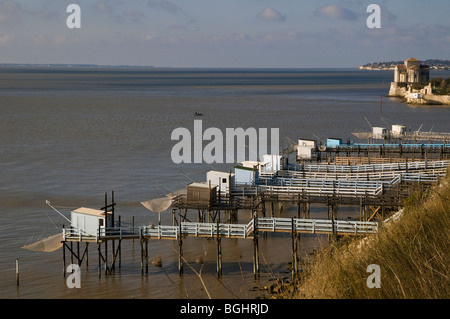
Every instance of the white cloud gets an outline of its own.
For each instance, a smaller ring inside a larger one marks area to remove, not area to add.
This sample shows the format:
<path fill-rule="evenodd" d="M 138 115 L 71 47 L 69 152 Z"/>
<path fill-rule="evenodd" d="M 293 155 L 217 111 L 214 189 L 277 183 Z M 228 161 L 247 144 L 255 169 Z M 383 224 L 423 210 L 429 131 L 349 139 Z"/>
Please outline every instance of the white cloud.
<path fill-rule="evenodd" d="M 233 34 L 233 37 L 236 41 L 245 42 L 251 41 L 251 39 L 249 35 L 245 33 L 240 32 L 238 33 Z"/>
<path fill-rule="evenodd" d="M 36 35 L 32 37 L 32 42 L 37 45 L 42 45 L 46 43 L 47 41 L 46 37 L 42 35 Z"/>
<path fill-rule="evenodd" d="M 113 1 L 99 0 L 94 5 L 94 9 L 99 13 L 106 16 L 111 19 L 120 24 L 129 23 L 129 22 L 134 23 L 140 23 L 145 16 L 145 14 L 140 11 L 132 10 L 123 5 L 124 3 L 120 1 Z"/>
<path fill-rule="evenodd" d="M 169 1 L 165 0 L 156 1 L 152 0 L 149 0 L 148 3 L 149 6 L 153 8 L 159 9 L 170 13 L 183 13 L 183 10 L 175 4 Z"/>
<path fill-rule="evenodd" d="M 101 13 L 108 14 L 109 14 L 113 13 L 114 9 L 110 4 L 104 1 L 98 1 L 94 6 L 95 10 L 96 10 Z"/>
<path fill-rule="evenodd" d="M 0 37 L 0 45 L 6 44 L 11 41 L 14 37 L 13 35 L 5 34 L 1 36 Z"/>
<path fill-rule="evenodd" d="M 0 0 L 0 25 L 16 25 L 21 13 L 23 12 L 22 6 L 14 1 L 12 0 Z"/>
<path fill-rule="evenodd" d="M 258 18 L 265 21 L 270 21 L 277 22 L 286 21 L 286 15 L 283 15 L 278 11 L 272 8 L 267 8 L 261 12 L 257 15 Z"/>
<path fill-rule="evenodd" d="M 126 20 L 130 20 L 133 22 L 140 22 L 141 19 L 145 17 L 146 16 L 142 13 L 138 11 L 132 10 L 123 10 L 121 16 L 118 16 Z"/>
<path fill-rule="evenodd" d="M 327 5 L 316 9 L 315 14 L 317 16 L 334 19 L 341 20 L 356 20 L 357 16 L 354 12 L 348 9 L 335 5 Z"/>

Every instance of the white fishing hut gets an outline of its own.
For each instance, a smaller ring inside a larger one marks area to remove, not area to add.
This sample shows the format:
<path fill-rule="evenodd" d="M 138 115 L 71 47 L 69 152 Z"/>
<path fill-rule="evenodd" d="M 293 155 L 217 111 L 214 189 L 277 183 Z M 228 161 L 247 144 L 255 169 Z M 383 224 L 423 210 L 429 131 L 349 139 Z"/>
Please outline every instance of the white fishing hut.
<path fill-rule="evenodd" d="M 266 164 L 261 166 L 260 170 L 263 172 L 274 173 L 280 170 L 281 168 L 282 160 L 282 156 L 278 155 L 270 154 L 266 154 L 262 156 L 262 162 Z"/>
<path fill-rule="evenodd" d="M 310 160 L 312 157 L 312 153 L 316 146 L 316 141 L 312 140 L 304 139 L 299 139 L 298 141 L 297 154 L 297 159 L 300 160 Z"/>
<path fill-rule="evenodd" d="M 385 139 L 387 130 L 383 127 L 373 127 L 372 130 L 372 138 L 377 139 Z"/>
<path fill-rule="evenodd" d="M 406 128 L 405 126 L 396 124 L 397 125 L 392 125 L 392 129 L 391 133 L 393 137 L 402 137 L 406 132 Z"/>
<path fill-rule="evenodd" d="M 212 171 L 208 171 L 206 176 L 207 182 L 211 184 L 211 186 L 217 186 L 221 194 L 229 194 L 230 190 L 234 184 L 234 173 L 230 173 L 218 171 L 210 170 Z"/>
<path fill-rule="evenodd" d="M 81 207 L 71 211 L 71 226 L 76 229 L 79 233 L 83 235 L 87 235 L 96 236 L 100 228 L 101 229 L 113 227 L 113 213 L 109 211 L 105 214 L 104 210 L 93 209 L 91 208 Z"/>
<path fill-rule="evenodd" d="M 234 185 L 254 185 L 257 180 L 259 175 L 258 171 L 257 166 L 250 167 L 246 166 L 235 166 L 234 169 L 235 177 L 235 181 Z"/>

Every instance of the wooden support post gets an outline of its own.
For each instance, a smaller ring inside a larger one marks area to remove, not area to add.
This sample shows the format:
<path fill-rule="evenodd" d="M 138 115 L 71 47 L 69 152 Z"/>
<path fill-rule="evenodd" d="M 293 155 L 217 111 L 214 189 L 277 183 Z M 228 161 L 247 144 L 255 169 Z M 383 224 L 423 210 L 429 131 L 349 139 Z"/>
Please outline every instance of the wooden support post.
<path fill-rule="evenodd" d="M 143 240 L 141 237 L 140 242 L 141 258 L 141 275 L 145 274 L 144 273 L 144 259 L 143 244 Z"/>
<path fill-rule="evenodd" d="M 363 210 L 362 199 L 362 195 L 360 198 L 360 218 L 359 216 L 360 220 L 363 220 L 362 216 Z"/>
<path fill-rule="evenodd" d="M 19 260 L 17 257 L 16 262 L 16 285 L 18 288 L 20 283 L 19 272 Z"/>
<path fill-rule="evenodd" d="M 331 220 L 331 225 L 332 231 L 331 235 L 328 235 L 329 242 L 334 241 L 336 237 L 335 217 L 335 204 L 328 204 L 328 219 Z"/>
<path fill-rule="evenodd" d="M 148 240 L 145 240 L 145 273 L 148 274 L 148 258 L 149 260 L 148 255 Z"/>
<path fill-rule="evenodd" d="M 86 262 L 86 268 L 88 268 L 88 250 L 89 242 L 86 242 L 85 246 Z"/>
<path fill-rule="evenodd" d="M 120 272 L 121 268 L 121 247 L 122 239 L 120 239 L 118 243 L 118 246 L 117 250 L 115 259 L 116 258 L 117 258 L 118 255 L 119 272 Z"/>
<path fill-rule="evenodd" d="M 257 216 L 255 211 L 254 213 L 254 221 L 253 240 L 253 267 L 254 277 L 255 279 L 259 278 L 259 254 L 258 239 L 257 220 Z"/>
<path fill-rule="evenodd" d="M 134 216 L 132 216 L 132 231 L 134 234 L 134 227 L 135 223 Z M 132 247 L 134 250 L 134 237 L 132 240 Z"/>
<path fill-rule="evenodd" d="M 70 254 L 71 258 L 70 256 L 71 264 L 73 264 L 73 242 L 70 242 L 70 248 L 71 256 Z"/>
<path fill-rule="evenodd" d="M 173 208 L 172 211 L 172 226 L 175 226 L 176 224 L 176 209 Z"/>
<path fill-rule="evenodd" d="M 112 243 L 112 250 L 111 254 L 112 258 L 112 265 L 111 270 L 114 271 L 115 271 L 115 241 L 113 238 Z"/>
<path fill-rule="evenodd" d="M 298 235 L 296 231 L 295 222 L 293 217 L 291 220 L 291 230 L 292 250 L 292 278 L 296 278 L 298 274 Z"/>
<path fill-rule="evenodd" d="M 108 250 L 107 252 L 108 248 L 107 241 L 106 239 L 104 243 L 105 247 L 105 256 L 103 257 L 104 259 L 104 265 L 105 275 L 107 275 L 108 269 L 107 262 Z"/>
<path fill-rule="evenodd" d="M 305 218 L 307 218 L 307 203 L 305 202 L 303 202 L 303 218 L 307 219 Z"/>
<path fill-rule="evenodd" d="M 146 241 L 146 240 L 143 236 L 143 231 L 141 227 L 140 232 L 140 240 L 141 258 L 141 275 L 145 274 L 144 273 L 144 268 L 147 268 L 147 272 L 148 272 L 148 253 L 144 252 L 146 251 L 144 246 Z M 146 266 L 147 264 L 147 267 Z"/>
<path fill-rule="evenodd" d="M 222 275 L 222 256 L 221 237 L 219 233 L 219 222 L 217 222 L 216 232 L 217 238 L 217 275 L 219 279 Z"/>
<path fill-rule="evenodd" d="M 309 200 L 309 196 L 308 198 L 307 209 L 307 218 L 310 218 L 310 206 L 311 204 Z"/>
<path fill-rule="evenodd" d="M 336 240 L 337 236 L 337 227 L 336 223 L 337 215 L 337 204 L 333 204 L 335 205 L 332 205 L 332 216 L 333 234 L 333 240 Z"/>
<path fill-rule="evenodd" d="M 118 246 L 119 252 L 119 272 L 121 268 L 121 243 L 122 239 L 120 236 L 119 244 L 119 248 Z M 121 218 L 119 214 L 119 225 L 118 225 L 120 229 L 120 233 L 121 231 Z"/>
<path fill-rule="evenodd" d="M 113 250 L 112 255 L 112 265 L 110 269 L 110 273 L 115 272 L 115 267 L 116 261 L 118 258 L 119 255 L 119 259 L 120 261 L 120 257 L 119 253 L 121 245 L 121 241 L 120 239 L 118 245 L 117 249 Z M 119 264 L 119 270 L 120 268 L 120 262 Z"/>
<path fill-rule="evenodd" d="M 101 244 L 102 243 L 98 242 L 98 277 L 101 278 Z"/>
<path fill-rule="evenodd" d="M 81 266 L 80 257 L 80 242 L 77 241 L 77 263 L 80 267 Z"/>
<path fill-rule="evenodd" d="M 180 216 L 179 231 L 178 238 L 179 252 L 178 265 L 179 275 L 182 275 L 183 273 L 183 257 L 182 242 L 181 223 L 181 218 Z"/>
<path fill-rule="evenodd" d="M 66 245 L 66 241 L 63 241 L 63 276 L 65 279 L 66 275 L 66 260 L 65 251 Z"/>
<path fill-rule="evenodd" d="M 261 202 L 262 206 L 261 204 L 262 216 L 264 216 L 265 218 L 266 214 L 266 202 L 263 195 L 262 197 L 261 195 Z"/>

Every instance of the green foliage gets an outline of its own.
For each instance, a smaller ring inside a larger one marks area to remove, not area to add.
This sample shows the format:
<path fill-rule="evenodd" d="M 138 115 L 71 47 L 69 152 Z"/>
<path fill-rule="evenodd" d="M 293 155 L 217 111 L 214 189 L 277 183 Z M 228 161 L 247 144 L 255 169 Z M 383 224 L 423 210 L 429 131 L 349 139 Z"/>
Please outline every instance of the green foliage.
<path fill-rule="evenodd" d="M 445 79 L 441 77 L 437 78 L 434 78 L 430 80 L 431 86 L 433 90 L 433 93 L 437 95 L 446 95 L 450 94 L 450 77 L 449 77 L 446 79 Z"/>

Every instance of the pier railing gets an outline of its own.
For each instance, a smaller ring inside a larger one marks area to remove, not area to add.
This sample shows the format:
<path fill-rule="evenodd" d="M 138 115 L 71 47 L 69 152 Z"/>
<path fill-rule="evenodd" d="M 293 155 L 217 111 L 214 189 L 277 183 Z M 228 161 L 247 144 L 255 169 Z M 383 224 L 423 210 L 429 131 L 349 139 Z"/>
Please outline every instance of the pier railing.
<path fill-rule="evenodd" d="M 369 180 L 351 179 L 336 179 L 332 178 L 328 179 L 316 179 L 292 177 L 286 177 L 260 178 L 258 181 L 258 185 L 273 186 L 287 186 L 310 187 L 322 187 L 345 188 L 353 188 L 357 187 L 362 188 L 377 188 L 381 185 L 389 186 L 393 186 L 399 181 L 433 182 L 437 182 L 439 178 L 445 176 L 445 170 L 433 173 L 403 173 L 389 174 L 384 177 L 391 176 L 390 180 L 380 179 Z"/>
<path fill-rule="evenodd" d="M 277 218 L 261 217 L 257 219 L 258 225 L 258 230 L 262 231 L 283 232 L 288 232 L 317 233 L 323 233 L 327 234 L 331 233 L 342 234 L 353 234 L 355 235 L 360 234 L 377 233 L 378 229 L 378 224 L 375 222 L 351 221 L 343 220 L 310 219 L 286 218 Z"/>
<path fill-rule="evenodd" d="M 291 177 L 291 178 L 275 176 L 271 178 L 260 178 L 257 185 L 253 187 L 240 187 L 233 190 L 233 195 L 248 194 L 262 192 L 268 194 L 288 194 L 286 195 L 299 194 L 321 196 L 327 196 L 331 195 L 343 197 L 368 196 L 377 196 L 383 193 L 385 189 L 391 188 L 402 182 L 421 182 L 434 183 L 438 181 L 440 177 L 445 176 L 445 172 L 441 171 L 438 173 L 431 174 L 423 173 L 397 173 L 389 180 L 358 180 L 336 179 L 312 179 Z"/>
<path fill-rule="evenodd" d="M 140 227 L 134 226 L 109 227 L 107 228 L 99 228 L 96 230 L 87 230 L 80 228 L 71 226 L 63 228 L 63 238 L 64 240 L 68 239 L 82 241 L 99 241 L 105 239 L 132 239 L 139 238 L 140 234 Z"/>
<path fill-rule="evenodd" d="M 373 172 L 353 173 L 331 172 L 328 173 L 324 172 L 311 172 L 289 171 L 279 171 L 277 175 L 273 175 L 269 176 L 266 175 L 260 176 L 260 180 L 274 178 L 274 177 L 291 178 L 319 179 L 332 179 L 339 180 L 337 179 L 354 180 L 389 180 L 393 178 L 400 173 L 407 173 L 406 170 L 400 170 L 398 171 L 379 171 Z M 439 176 L 445 176 L 446 172 L 446 168 L 439 168 L 435 169 L 417 170 L 408 173 L 413 173 L 431 176 L 432 175 Z"/>
<path fill-rule="evenodd" d="M 406 151 L 409 150 L 440 150 L 446 148 L 450 148 L 450 144 L 366 144 L 360 143 L 358 144 L 347 144 L 331 145 L 327 145 L 327 149 L 336 149 L 353 150 L 357 151 L 358 150 L 373 150 L 388 149 L 386 150 L 395 149 L 401 149 Z"/>
<path fill-rule="evenodd" d="M 253 219 L 247 224 L 202 223 L 190 222 L 183 222 L 179 225 L 171 226 L 167 225 L 153 226 L 103 228 L 98 230 L 97 233 L 86 233 L 74 227 L 65 228 L 63 232 L 63 240 L 76 241 L 94 241 L 132 239 L 146 238 L 175 240 L 183 236 L 215 238 L 213 237 L 236 238 L 252 238 L 255 231 L 266 232 L 284 232 L 307 233 L 338 234 L 359 235 L 376 233 L 378 230 L 378 224 L 374 222 L 339 220 L 313 219 L 288 218 L 270 217 L 258 217 Z"/>
<path fill-rule="evenodd" d="M 450 166 L 450 160 L 442 160 L 436 161 L 431 161 L 409 162 L 402 162 L 395 163 L 377 164 L 355 165 L 339 165 L 317 164 L 291 164 L 286 167 L 287 171 L 322 172 L 323 173 L 366 173 L 384 171 L 405 171 L 423 169 L 444 169 Z"/>

